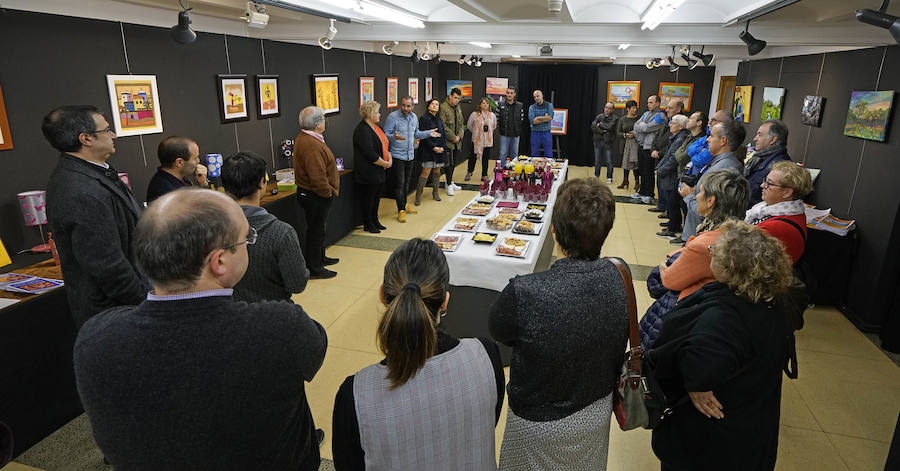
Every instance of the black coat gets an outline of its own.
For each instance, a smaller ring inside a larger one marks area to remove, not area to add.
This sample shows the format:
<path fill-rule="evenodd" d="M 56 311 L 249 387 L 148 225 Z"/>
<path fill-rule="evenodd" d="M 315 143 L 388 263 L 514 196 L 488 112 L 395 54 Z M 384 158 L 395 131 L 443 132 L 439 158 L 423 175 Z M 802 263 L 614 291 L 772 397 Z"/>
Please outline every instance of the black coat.
<path fill-rule="evenodd" d="M 67 154 L 61 154 L 57 165 L 50 177 L 47 186 L 47 214 L 59 255 L 69 303 L 77 329 L 92 316 L 110 307 L 141 304 L 150 286 L 137 269 L 132 253 L 133 233 L 142 211 L 130 191 L 118 178 L 115 168 L 106 169 Z"/>
<path fill-rule="evenodd" d="M 382 143 L 375 131 L 363 119 L 356 127 L 353 134 L 354 164 L 353 168 L 355 177 L 355 182 L 359 184 L 370 184 L 374 185 L 384 183 L 386 178 L 386 172 L 384 168 L 375 164 L 378 159 L 383 157 Z"/>
<path fill-rule="evenodd" d="M 654 349 L 649 352 L 646 361 L 671 402 L 686 395 L 686 391 L 712 391 L 723 407 L 724 419 L 708 419 L 699 412 L 689 400 L 679 406 L 653 432 L 652 447 L 660 461 L 679 469 L 704 470 L 772 470 L 775 465 L 779 427 L 782 369 L 786 356 L 785 327 L 781 312 L 770 304 L 754 303 L 736 295 L 728 286 L 714 281 L 680 301 L 665 319 Z"/>
<path fill-rule="evenodd" d="M 430 161 L 434 161 L 439 164 L 447 162 L 446 156 L 447 152 L 445 130 L 443 122 L 438 115 L 431 115 L 431 113 L 426 111 L 424 115 L 419 118 L 419 130 L 425 130 L 436 129 L 440 136 L 436 138 L 432 137 L 428 137 L 420 140 L 419 149 L 422 162 Z M 444 148 L 444 153 L 435 153 L 432 149 L 436 147 L 440 147 Z"/>

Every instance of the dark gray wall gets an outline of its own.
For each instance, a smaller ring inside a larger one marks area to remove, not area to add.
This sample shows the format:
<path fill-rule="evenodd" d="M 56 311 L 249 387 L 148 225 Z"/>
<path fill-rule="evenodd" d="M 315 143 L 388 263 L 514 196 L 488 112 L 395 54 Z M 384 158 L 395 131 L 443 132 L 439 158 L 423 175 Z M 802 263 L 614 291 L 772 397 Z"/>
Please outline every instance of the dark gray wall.
<path fill-rule="evenodd" d="M 788 149 L 792 159 L 822 171 L 808 200 L 822 208 L 830 208 L 837 217 L 856 219 L 860 241 L 859 252 L 852 267 L 848 301 L 852 316 L 863 326 L 877 326 L 883 324 L 890 310 L 891 293 L 897 286 L 900 269 L 900 249 L 898 213 L 900 209 L 900 192 L 894 191 L 900 166 L 900 120 L 892 118 L 885 143 L 843 136 L 851 90 L 900 90 L 900 46 L 891 46 L 851 51 L 742 62 L 738 67 L 737 85 L 754 85 L 750 122 L 746 124 L 749 136 L 754 136 L 760 124 L 763 86 L 786 88 L 785 103 L 782 117 L 790 130 Z M 821 127 L 806 126 L 800 123 L 799 115 L 804 95 L 819 95 L 825 98 Z"/>

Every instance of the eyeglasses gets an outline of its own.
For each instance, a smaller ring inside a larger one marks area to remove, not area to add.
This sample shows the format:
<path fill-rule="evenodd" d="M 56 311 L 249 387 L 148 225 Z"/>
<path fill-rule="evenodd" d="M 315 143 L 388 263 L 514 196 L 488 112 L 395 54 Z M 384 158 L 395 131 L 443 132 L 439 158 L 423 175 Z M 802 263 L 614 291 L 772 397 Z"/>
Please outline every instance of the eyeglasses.
<path fill-rule="evenodd" d="M 708 253 L 711 254 L 714 252 L 714 245 L 708 245 L 707 248 Z"/>
<path fill-rule="evenodd" d="M 114 131 L 111 126 L 108 126 L 107 128 L 99 130 L 96 130 L 92 132 L 86 134 L 96 135 L 99 133 L 114 133 Z"/>
<path fill-rule="evenodd" d="M 248 235 L 246 239 L 241 241 L 222 248 L 225 249 L 230 249 L 246 243 L 248 246 L 256 243 L 258 236 L 257 230 L 251 226 L 249 229 Z"/>
<path fill-rule="evenodd" d="M 777 187 L 785 188 L 787 186 L 779 184 L 776 184 L 767 179 L 765 179 L 764 184 L 763 182 L 762 188 L 767 189 L 772 186 Z"/>

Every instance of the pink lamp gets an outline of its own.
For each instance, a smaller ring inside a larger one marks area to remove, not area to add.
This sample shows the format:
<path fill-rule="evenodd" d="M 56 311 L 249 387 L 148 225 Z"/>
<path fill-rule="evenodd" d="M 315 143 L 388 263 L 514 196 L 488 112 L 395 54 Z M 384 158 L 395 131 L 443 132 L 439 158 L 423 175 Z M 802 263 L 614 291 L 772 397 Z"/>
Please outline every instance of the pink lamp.
<path fill-rule="evenodd" d="M 20 193 L 17 195 L 26 226 L 38 226 L 41 234 L 42 243 L 31 248 L 31 251 L 35 253 L 50 252 L 51 249 L 49 244 L 45 242 L 42 226 L 48 222 L 46 214 L 46 208 L 45 201 L 46 191 L 40 190 Z"/>

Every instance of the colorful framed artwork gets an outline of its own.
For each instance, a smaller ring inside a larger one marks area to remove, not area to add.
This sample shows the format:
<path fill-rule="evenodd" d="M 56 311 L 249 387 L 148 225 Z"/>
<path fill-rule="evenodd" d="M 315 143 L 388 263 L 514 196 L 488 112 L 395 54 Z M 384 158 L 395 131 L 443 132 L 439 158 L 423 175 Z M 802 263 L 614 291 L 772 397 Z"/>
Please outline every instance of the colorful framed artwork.
<path fill-rule="evenodd" d="M 632 100 L 640 102 L 640 81 L 608 81 L 608 92 L 607 101 L 613 103 L 615 108 L 624 108 L 627 101 Z"/>
<path fill-rule="evenodd" d="M 13 143 L 4 100 L 2 93 L 2 88 L 0 88 L 0 150 L 8 150 L 14 148 Z M 0 243 L 0 250 L 2 250 L 2 243 Z M 0 255 L 2 255 L 1 251 Z M 1 262 L 0 266 L 2 266 Z"/>
<path fill-rule="evenodd" d="M 821 114 L 824 103 L 824 97 L 818 96 L 806 95 L 803 100 L 800 120 L 802 124 L 819 127 L 821 123 Z"/>
<path fill-rule="evenodd" d="M 426 77 L 425 80 L 425 100 L 428 101 L 432 99 L 433 97 L 433 81 L 432 77 Z"/>
<path fill-rule="evenodd" d="M 375 77 L 359 77 L 359 93 L 360 105 L 368 101 L 374 101 L 375 85 Z"/>
<path fill-rule="evenodd" d="M 414 104 L 419 104 L 419 80 L 416 76 L 416 78 L 408 78 L 408 94 L 412 99 Z"/>
<path fill-rule="evenodd" d="M 323 109 L 326 114 L 336 113 L 340 111 L 339 100 L 339 78 L 337 74 L 314 74 L 312 77 L 312 90 L 315 101 L 315 105 Z"/>
<path fill-rule="evenodd" d="M 852 91 L 850 101 L 846 124 L 844 130 L 844 135 L 883 142 L 885 141 L 887 128 L 893 104 L 894 90 L 887 91 Z"/>
<path fill-rule="evenodd" d="M 753 86 L 735 86 L 732 115 L 735 121 L 745 122 L 749 122 L 750 111 L 751 109 L 752 94 Z"/>
<path fill-rule="evenodd" d="M 387 108 L 397 107 L 399 104 L 398 94 L 399 90 L 399 77 L 387 77 Z"/>
<path fill-rule="evenodd" d="M 551 134 L 560 135 L 567 135 L 567 125 L 568 109 L 560 108 L 554 108 L 554 115 L 551 121 Z"/>
<path fill-rule="evenodd" d="M 486 77 L 486 95 L 492 98 L 495 102 L 499 102 L 505 98 L 507 88 L 509 84 L 509 78 Z"/>
<path fill-rule="evenodd" d="M 785 89 L 781 88 L 765 87 L 763 95 L 763 102 L 761 114 L 761 119 L 763 122 L 770 119 L 781 119 L 782 112 L 784 103 Z"/>
<path fill-rule="evenodd" d="M 280 110 L 280 95 L 278 85 L 278 75 L 256 75 L 257 95 L 257 101 L 258 119 L 278 117 L 281 115 Z"/>
<path fill-rule="evenodd" d="M 106 75 L 111 107 L 113 114 L 112 119 L 116 135 L 120 137 L 158 133 L 163 132 L 160 102 L 159 104 L 156 76 L 150 75 Z"/>
<path fill-rule="evenodd" d="M 664 110 L 668 108 L 668 103 L 674 99 L 680 99 L 684 105 L 683 111 L 688 111 L 690 108 L 694 83 L 672 83 L 662 82 L 659 87 L 659 91 L 658 95 L 661 102 L 660 108 Z"/>
<path fill-rule="evenodd" d="M 244 74 L 221 74 L 217 75 L 220 118 L 222 123 L 250 120 L 247 98 L 247 76 Z"/>
<path fill-rule="evenodd" d="M 447 80 L 446 95 L 448 98 L 453 88 L 459 88 L 462 94 L 461 102 L 468 103 L 472 101 L 473 94 L 472 81 L 464 80 Z"/>

